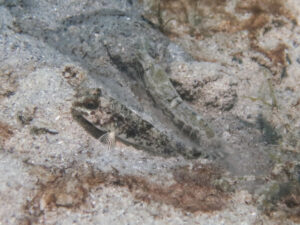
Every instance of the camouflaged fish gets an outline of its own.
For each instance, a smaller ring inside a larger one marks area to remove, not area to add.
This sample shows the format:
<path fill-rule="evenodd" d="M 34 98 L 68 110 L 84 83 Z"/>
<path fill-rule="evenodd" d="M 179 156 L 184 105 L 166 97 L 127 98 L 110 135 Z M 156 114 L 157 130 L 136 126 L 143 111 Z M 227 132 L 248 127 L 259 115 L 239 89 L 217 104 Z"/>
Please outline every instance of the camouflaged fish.
<path fill-rule="evenodd" d="M 181 154 L 187 157 L 194 157 L 195 154 L 201 154 L 199 149 L 191 145 L 187 145 L 182 141 L 180 139 L 173 136 L 167 131 L 163 131 L 155 127 L 148 121 L 140 117 L 136 111 L 130 109 L 118 101 L 106 95 L 103 95 L 100 89 L 90 89 L 76 96 L 78 100 L 73 103 L 72 110 L 72 114 L 75 120 L 81 124 L 84 128 L 96 138 L 108 139 L 108 135 L 114 135 L 110 137 L 110 142 L 114 142 L 113 138 L 124 143 L 149 152 L 160 155 L 174 155 Z"/>
<path fill-rule="evenodd" d="M 115 56 L 112 50 L 110 52 L 110 47 L 106 44 L 106 48 L 111 59 L 123 70 L 131 72 L 130 76 L 134 78 L 140 85 L 150 96 L 154 103 L 161 108 L 165 115 L 167 115 L 174 123 L 178 127 L 195 141 L 196 139 L 200 143 L 199 141 L 202 137 L 211 138 L 215 136 L 213 131 L 203 117 L 184 101 L 182 99 L 171 82 L 167 74 L 160 64 L 153 59 L 147 51 L 147 44 L 140 41 L 136 56 L 131 57 L 130 61 L 117 52 Z"/>
<path fill-rule="evenodd" d="M 135 15 L 121 11 L 105 9 L 87 14 L 72 16 L 64 20 L 55 28 L 45 27 L 43 23 L 32 17 L 24 17 L 16 21 L 21 32 L 27 33 L 40 39 L 74 61 L 79 62 L 88 72 L 90 81 L 101 82 L 105 79 L 116 83 L 121 80 L 120 89 L 128 88 L 122 82 L 129 83 L 134 94 L 135 83 L 141 88 L 136 97 L 143 98 L 146 92 L 154 102 L 154 107 L 158 108 L 191 140 L 187 142 L 176 134 L 157 127 L 150 121 L 143 118 L 136 112 L 119 101 L 101 93 L 101 91 L 94 91 L 100 93 L 78 96 L 88 103 L 80 103 L 79 99 L 72 107 L 72 115 L 85 129 L 98 138 L 102 136 L 101 140 L 105 142 L 110 141 L 113 145 L 112 134 L 108 140 L 104 135 L 113 131 L 116 139 L 153 153 L 173 155 L 179 153 L 188 157 L 194 157 L 202 155 L 210 155 L 210 140 L 215 134 L 199 113 L 182 100 L 173 86 L 161 64 L 164 59 L 164 53 L 170 41 L 147 23 Z M 117 66 L 118 72 L 108 63 L 109 58 Z M 87 85 L 86 92 L 94 92 Z M 84 111 L 88 109 L 90 112 Z"/>

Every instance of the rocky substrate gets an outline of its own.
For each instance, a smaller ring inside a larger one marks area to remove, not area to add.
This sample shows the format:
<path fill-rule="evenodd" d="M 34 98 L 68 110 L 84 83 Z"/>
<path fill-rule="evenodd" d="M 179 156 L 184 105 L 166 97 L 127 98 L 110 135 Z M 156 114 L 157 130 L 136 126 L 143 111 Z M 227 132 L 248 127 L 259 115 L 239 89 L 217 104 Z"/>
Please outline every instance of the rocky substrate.
<path fill-rule="evenodd" d="M 0 197 L 3 203 L 0 207 L 0 223 L 7 224 L 252 224 L 296 224 L 300 222 L 300 113 L 300 52 L 299 7 L 296 0 L 282 1 L 240 1 L 236 0 L 206 1 L 161 1 L 157 0 L 129 1 L 98 1 L 0 0 L 0 168 L 1 174 Z M 109 148 L 97 138 L 112 130 L 117 143 Z"/>

